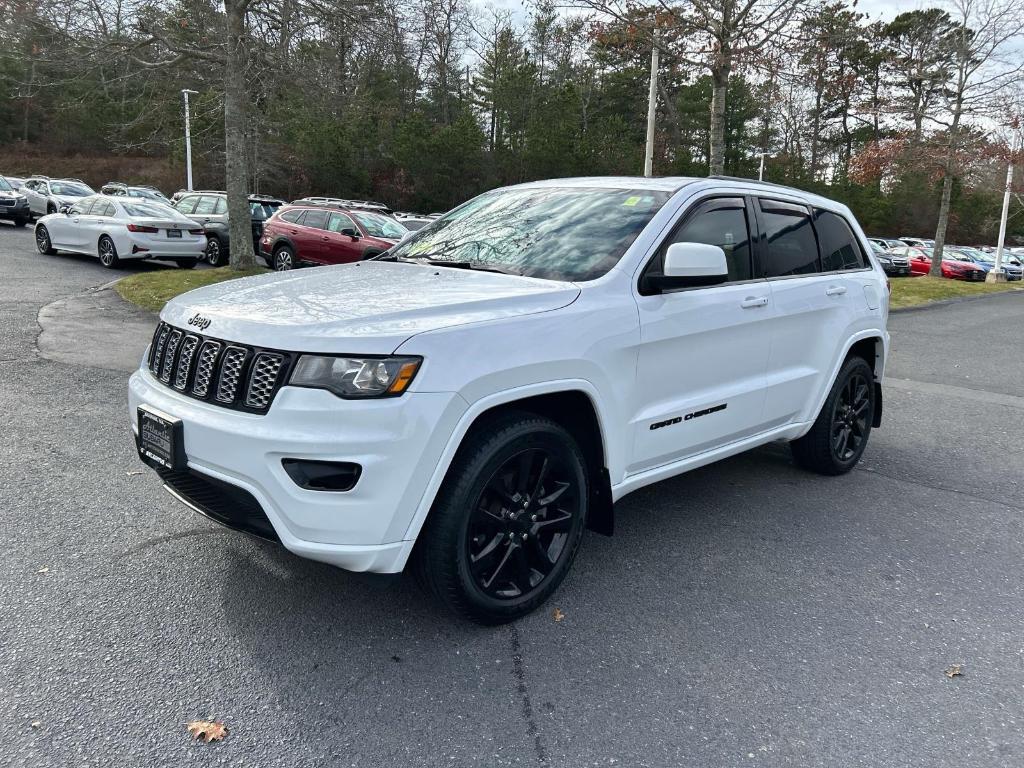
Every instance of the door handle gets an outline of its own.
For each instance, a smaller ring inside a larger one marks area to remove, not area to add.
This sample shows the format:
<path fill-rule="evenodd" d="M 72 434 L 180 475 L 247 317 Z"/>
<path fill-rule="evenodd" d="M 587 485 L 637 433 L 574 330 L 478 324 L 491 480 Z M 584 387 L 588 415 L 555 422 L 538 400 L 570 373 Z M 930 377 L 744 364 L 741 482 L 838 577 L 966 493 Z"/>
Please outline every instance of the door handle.
<path fill-rule="evenodd" d="M 759 297 L 747 297 L 740 304 L 741 308 L 753 308 L 766 306 L 768 303 L 768 298 L 764 296 Z"/>
<path fill-rule="evenodd" d="M 836 286 L 834 285 L 826 288 L 825 294 L 828 296 L 837 296 L 845 294 L 847 292 L 847 288 L 844 286 Z"/>

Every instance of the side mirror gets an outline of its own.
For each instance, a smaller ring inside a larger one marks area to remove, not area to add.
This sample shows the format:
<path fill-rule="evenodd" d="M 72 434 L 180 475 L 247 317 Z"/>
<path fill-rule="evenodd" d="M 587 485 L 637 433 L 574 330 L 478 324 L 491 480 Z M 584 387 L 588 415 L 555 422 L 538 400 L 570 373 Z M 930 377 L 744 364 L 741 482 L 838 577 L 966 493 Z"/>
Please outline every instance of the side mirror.
<path fill-rule="evenodd" d="M 663 274 L 646 277 L 647 288 L 656 293 L 677 288 L 708 286 L 722 283 L 728 280 L 728 266 L 724 250 L 718 246 L 699 243 L 683 242 L 670 245 L 665 254 Z"/>
<path fill-rule="evenodd" d="M 68 215 L 71 210 L 71 206 L 65 205 L 61 205 L 58 210 L 60 214 Z"/>
<path fill-rule="evenodd" d="M 354 240 L 359 240 L 360 236 L 358 232 L 355 228 L 351 227 L 346 227 L 341 230 L 339 234 L 347 235 Z"/>

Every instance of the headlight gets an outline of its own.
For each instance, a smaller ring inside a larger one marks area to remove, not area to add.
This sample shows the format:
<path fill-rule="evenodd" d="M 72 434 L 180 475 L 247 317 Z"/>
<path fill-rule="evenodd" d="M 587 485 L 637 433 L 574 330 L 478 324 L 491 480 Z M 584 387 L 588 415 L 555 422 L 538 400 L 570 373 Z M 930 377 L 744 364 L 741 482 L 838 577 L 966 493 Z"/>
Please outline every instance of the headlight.
<path fill-rule="evenodd" d="M 876 257 L 881 264 L 891 265 L 893 261 L 889 258 L 884 256 L 878 255 Z"/>
<path fill-rule="evenodd" d="M 17 195 L 15 199 L 16 199 L 16 202 L 27 202 L 27 197 L 22 195 Z"/>
<path fill-rule="evenodd" d="M 422 362 L 422 358 L 408 356 L 396 357 L 345 357 L 301 355 L 291 375 L 289 383 L 294 386 L 325 389 L 343 398 L 358 398 L 389 397 L 401 395 L 408 387 Z"/>

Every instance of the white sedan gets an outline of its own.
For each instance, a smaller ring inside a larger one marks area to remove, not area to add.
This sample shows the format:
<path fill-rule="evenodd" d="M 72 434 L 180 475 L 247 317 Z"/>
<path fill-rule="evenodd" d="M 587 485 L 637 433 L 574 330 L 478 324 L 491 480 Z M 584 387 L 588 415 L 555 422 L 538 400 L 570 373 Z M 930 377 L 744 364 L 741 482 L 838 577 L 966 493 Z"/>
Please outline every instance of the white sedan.
<path fill-rule="evenodd" d="M 48 254 L 64 251 L 97 256 L 104 267 L 116 268 L 123 259 L 155 259 L 173 261 L 181 268 L 193 268 L 203 257 L 207 241 L 205 231 L 194 222 L 169 206 L 145 199 L 97 195 L 85 198 L 68 207 L 62 207 L 60 212 L 40 217 L 35 228 L 35 239 L 39 253 Z"/>

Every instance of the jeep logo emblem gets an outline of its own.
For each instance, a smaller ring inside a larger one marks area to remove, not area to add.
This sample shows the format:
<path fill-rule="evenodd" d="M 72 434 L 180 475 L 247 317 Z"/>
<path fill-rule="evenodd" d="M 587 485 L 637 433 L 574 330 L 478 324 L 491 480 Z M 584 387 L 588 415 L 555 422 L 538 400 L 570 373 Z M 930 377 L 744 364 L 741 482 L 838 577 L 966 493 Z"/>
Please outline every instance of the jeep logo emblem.
<path fill-rule="evenodd" d="M 197 328 L 202 331 L 206 330 L 211 323 L 210 319 L 203 317 L 198 313 L 187 321 L 189 325 Z"/>

